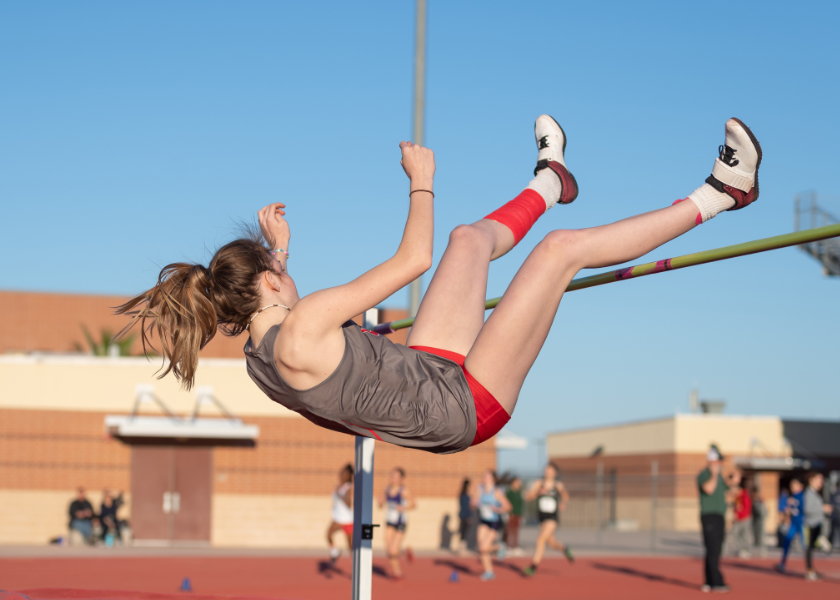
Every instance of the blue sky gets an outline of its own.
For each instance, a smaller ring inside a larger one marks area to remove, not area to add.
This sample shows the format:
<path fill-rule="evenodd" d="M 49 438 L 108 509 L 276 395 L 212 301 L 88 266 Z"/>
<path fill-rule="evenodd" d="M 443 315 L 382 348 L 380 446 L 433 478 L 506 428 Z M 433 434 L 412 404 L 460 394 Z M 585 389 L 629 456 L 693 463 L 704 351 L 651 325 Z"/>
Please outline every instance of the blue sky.
<path fill-rule="evenodd" d="M 0 288 L 9 289 L 130 294 L 150 286 L 160 266 L 176 260 L 208 260 L 214 248 L 230 238 L 234 225 L 272 201 L 286 201 L 292 229 L 291 268 L 302 293 L 344 282 L 391 255 L 398 243 L 407 208 L 407 182 L 399 166 L 398 142 L 411 134 L 413 2 L 310 3 L 204 2 L 4 2 L 0 7 L 0 198 L 5 216 L 0 223 Z M 479 218 L 512 197 L 528 182 L 534 161 L 532 119 L 546 111 L 561 121 L 569 138 L 566 158 L 582 189 L 574 205 L 552 209 L 515 251 L 492 266 L 488 295 L 499 296 L 530 249 L 548 230 L 596 225 L 669 204 L 699 186 L 711 168 L 727 117 L 738 116 L 751 126 L 764 147 L 760 201 L 746 210 L 726 214 L 650 255 L 651 260 L 791 231 L 793 195 L 804 189 L 840 195 L 838 81 L 840 4 L 832 2 L 642 3 L 429 2 L 427 140 L 438 156 L 436 261 L 453 226 Z M 698 385 L 702 396 L 727 399 L 729 412 L 837 419 L 840 415 L 837 382 L 840 281 L 823 278 L 818 264 L 794 248 L 567 295 L 549 339 L 527 382 L 509 429 L 534 440 L 545 431 L 667 415 L 686 407 L 689 388 Z M 408 302 L 402 292 L 387 302 L 394 307 Z M 535 461 L 529 452 L 506 460 Z"/>

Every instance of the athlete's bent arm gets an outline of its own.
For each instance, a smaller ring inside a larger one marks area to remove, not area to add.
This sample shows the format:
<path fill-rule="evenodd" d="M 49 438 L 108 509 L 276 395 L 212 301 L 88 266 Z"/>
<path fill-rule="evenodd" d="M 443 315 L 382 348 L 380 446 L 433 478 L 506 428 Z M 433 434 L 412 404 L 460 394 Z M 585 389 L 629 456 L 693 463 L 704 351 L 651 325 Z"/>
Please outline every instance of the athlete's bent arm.
<path fill-rule="evenodd" d="M 523 499 L 527 502 L 534 500 L 538 497 L 539 488 L 542 486 L 542 480 L 535 481 L 524 495 Z"/>
<path fill-rule="evenodd" d="M 287 320 L 290 326 L 297 328 L 303 325 L 309 333 L 316 336 L 335 330 L 348 320 L 381 302 L 431 268 L 433 239 L 433 195 L 425 190 L 432 191 L 435 167 L 433 151 L 404 141 L 401 145 L 403 167 L 411 182 L 410 208 L 401 243 L 394 256 L 347 284 L 315 292 L 301 299 Z"/>
<path fill-rule="evenodd" d="M 512 509 L 512 505 L 503 492 L 498 488 L 495 493 L 495 496 L 500 505 L 496 512 L 500 514 L 509 513 Z"/>
<path fill-rule="evenodd" d="M 404 505 L 400 507 L 400 511 L 403 512 L 410 510 L 416 509 L 416 502 L 413 496 L 408 488 L 404 488 L 403 493 L 405 500 Z"/>
<path fill-rule="evenodd" d="M 561 496 L 560 511 L 564 511 L 568 503 L 569 499 L 569 494 L 565 485 L 561 482 L 557 482 L 557 488 Z"/>

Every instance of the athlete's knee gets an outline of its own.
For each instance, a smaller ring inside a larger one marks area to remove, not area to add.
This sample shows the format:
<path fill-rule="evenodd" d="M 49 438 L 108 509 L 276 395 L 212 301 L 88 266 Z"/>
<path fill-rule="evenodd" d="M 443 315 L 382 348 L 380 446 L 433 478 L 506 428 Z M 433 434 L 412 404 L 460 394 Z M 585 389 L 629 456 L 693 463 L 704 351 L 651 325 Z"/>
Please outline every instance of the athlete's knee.
<path fill-rule="evenodd" d="M 583 250 L 586 236 L 584 232 L 580 230 L 561 230 L 550 231 L 538 245 L 543 250 L 558 261 L 579 261 L 583 254 Z"/>
<path fill-rule="evenodd" d="M 544 245 L 553 250 L 560 250 L 564 251 L 573 250 L 579 248 L 584 238 L 584 233 L 580 230 L 571 230 L 560 229 L 549 232 L 539 244 Z"/>
<path fill-rule="evenodd" d="M 449 244 L 477 246 L 492 246 L 493 242 L 492 236 L 486 231 L 481 228 L 474 225 L 457 225 L 451 232 L 449 238 Z"/>

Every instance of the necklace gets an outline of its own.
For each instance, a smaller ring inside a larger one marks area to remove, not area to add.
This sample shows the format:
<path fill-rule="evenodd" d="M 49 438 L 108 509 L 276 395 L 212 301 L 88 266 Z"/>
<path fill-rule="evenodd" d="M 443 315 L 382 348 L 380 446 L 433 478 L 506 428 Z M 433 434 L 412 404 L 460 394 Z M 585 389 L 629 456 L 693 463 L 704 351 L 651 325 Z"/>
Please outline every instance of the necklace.
<path fill-rule="evenodd" d="M 290 311 L 291 309 L 285 305 L 277 304 L 270 304 L 260 309 L 252 316 L 247 325 L 245 329 L 249 329 L 251 323 L 260 313 L 269 308 L 275 307 L 279 307 L 284 308 Z"/>

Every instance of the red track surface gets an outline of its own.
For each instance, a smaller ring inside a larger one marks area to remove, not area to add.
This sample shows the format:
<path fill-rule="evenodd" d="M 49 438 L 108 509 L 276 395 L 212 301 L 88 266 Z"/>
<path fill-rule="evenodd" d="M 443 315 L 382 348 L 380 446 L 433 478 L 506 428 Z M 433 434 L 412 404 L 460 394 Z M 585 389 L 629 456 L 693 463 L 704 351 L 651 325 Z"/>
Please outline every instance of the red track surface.
<path fill-rule="evenodd" d="M 350 559 L 342 558 L 335 569 L 315 558 L 205 557 L 69 558 L 0 559 L 0 590 L 15 591 L 34 599 L 51 599 L 208 600 L 215 597 L 329 600 L 350 598 Z M 582 558 L 572 565 L 557 559 L 546 560 L 535 578 L 523 578 L 517 569 L 527 565 L 525 558 L 496 566 L 497 579 L 491 583 L 478 581 L 479 567 L 475 559 L 445 558 L 417 558 L 413 564 L 405 564 L 406 580 L 394 582 L 385 578 L 381 560 L 375 561 L 373 597 L 406 600 L 437 600 L 477 598 L 485 600 L 576 598 L 583 599 L 643 598 L 649 600 L 698 597 L 703 562 L 687 558 Z M 829 576 L 823 581 L 812 583 L 802 580 L 801 558 L 792 558 L 792 574 L 785 576 L 773 572 L 771 561 L 728 561 L 723 572 L 734 592 L 729 597 L 758 599 L 795 598 L 805 594 L 823 598 L 840 598 L 840 560 L 817 561 L 817 568 Z M 189 577 L 193 593 L 178 593 L 182 580 Z M 457 584 L 448 581 L 454 570 L 459 575 Z M 14 600 L 17 594 L 6 594 L 5 600 Z"/>

